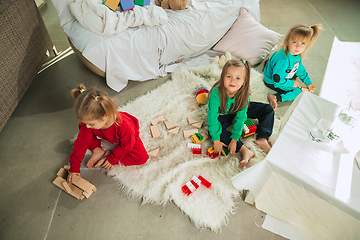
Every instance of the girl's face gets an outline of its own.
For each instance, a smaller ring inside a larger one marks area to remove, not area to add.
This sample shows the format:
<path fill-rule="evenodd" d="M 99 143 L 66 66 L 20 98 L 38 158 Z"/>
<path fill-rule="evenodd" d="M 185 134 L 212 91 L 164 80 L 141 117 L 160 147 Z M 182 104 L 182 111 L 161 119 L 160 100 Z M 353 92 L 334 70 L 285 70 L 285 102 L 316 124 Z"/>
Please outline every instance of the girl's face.
<path fill-rule="evenodd" d="M 305 39 L 299 40 L 299 38 L 296 42 L 296 40 L 289 40 L 288 47 L 288 51 L 289 51 L 291 55 L 295 56 L 300 54 L 304 52 L 306 48 L 307 44 L 307 41 Z"/>
<path fill-rule="evenodd" d="M 241 87 L 244 83 L 246 74 L 246 69 L 245 67 L 241 67 L 229 66 L 226 71 L 226 73 L 224 81 L 224 86 L 226 90 L 227 95 L 231 98 L 233 98 L 237 92 Z"/>
<path fill-rule="evenodd" d="M 88 120 L 82 121 L 82 122 L 87 125 L 86 126 L 87 128 L 98 129 L 106 129 L 107 127 L 108 118 L 106 114 L 101 120 Z"/>

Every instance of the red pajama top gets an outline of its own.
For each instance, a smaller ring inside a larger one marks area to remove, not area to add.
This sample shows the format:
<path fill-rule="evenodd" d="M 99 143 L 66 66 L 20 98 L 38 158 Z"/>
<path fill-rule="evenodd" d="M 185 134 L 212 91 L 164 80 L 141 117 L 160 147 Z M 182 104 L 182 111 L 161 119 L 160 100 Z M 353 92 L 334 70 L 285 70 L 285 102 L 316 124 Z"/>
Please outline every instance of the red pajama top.
<path fill-rule="evenodd" d="M 121 161 L 132 149 L 136 141 L 136 139 L 139 135 L 139 123 L 137 119 L 133 116 L 127 113 L 123 112 L 119 112 L 121 117 L 121 121 L 119 118 L 116 120 L 117 124 L 115 123 L 107 129 L 97 129 L 87 128 L 85 123 L 80 123 L 79 128 L 80 130 L 76 140 L 74 143 L 73 151 L 69 158 L 70 166 L 71 166 L 69 172 L 80 173 L 80 169 L 81 163 L 86 153 L 87 149 L 93 150 L 97 147 L 101 148 L 101 144 L 98 139 L 104 140 L 112 144 L 117 144 L 116 148 L 115 148 L 107 158 L 108 162 L 114 165 Z"/>

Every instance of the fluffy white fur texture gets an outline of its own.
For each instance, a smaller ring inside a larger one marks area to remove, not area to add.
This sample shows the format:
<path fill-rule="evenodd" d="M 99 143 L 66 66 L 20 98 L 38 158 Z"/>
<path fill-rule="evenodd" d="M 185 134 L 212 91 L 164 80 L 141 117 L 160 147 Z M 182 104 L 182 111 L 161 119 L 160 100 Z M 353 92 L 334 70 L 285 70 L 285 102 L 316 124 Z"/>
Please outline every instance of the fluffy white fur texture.
<path fill-rule="evenodd" d="M 235 213 L 235 200 L 240 194 L 239 190 L 235 189 L 228 179 L 262 160 L 266 155 L 255 143 L 255 137 L 253 136 L 244 140 L 244 144 L 255 153 L 255 157 L 243 168 L 239 168 L 239 152 L 233 156 L 222 157 L 221 162 L 217 159 L 210 159 L 206 154 L 207 149 L 213 145 L 210 138 L 202 144 L 202 155 L 193 155 L 187 144 L 192 140 L 184 138 L 182 131 L 193 128 L 188 124 L 187 117 L 200 121 L 204 121 L 203 127 L 198 132 L 207 133 L 207 105 L 201 105 L 195 110 L 191 110 L 187 107 L 196 103 L 195 94 L 203 88 L 210 89 L 220 76 L 221 70 L 216 63 L 202 66 L 190 68 L 183 68 L 173 73 L 171 79 L 152 91 L 136 99 L 120 109 L 137 117 L 140 123 L 140 136 L 148 151 L 161 147 L 157 158 L 150 158 L 147 163 L 141 166 L 126 166 L 117 165 L 107 173 L 118 182 L 126 195 L 132 198 L 141 199 L 143 204 L 148 203 L 163 205 L 173 202 L 185 213 L 198 228 L 209 228 L 218 233 L 226 223 L 229 215 Z M 251 101 L 267 102 L 267 95 L 269 91 L 263 83 L 263 75 L 251 69 Z M 150 121 L 161 115 L 168 121 L 181 127 L 177 135 L 168 134 L 164 123 L 157 123 L 161 133 L 161 138 L 153 139 L 150 132 Z M 180 189 L 194 175 L 201 175 L 213 185 L 208 189 L 202 185 L 188 197 Z M 279 127 L 280 121 L 276 119 L 273 136 Z"/>

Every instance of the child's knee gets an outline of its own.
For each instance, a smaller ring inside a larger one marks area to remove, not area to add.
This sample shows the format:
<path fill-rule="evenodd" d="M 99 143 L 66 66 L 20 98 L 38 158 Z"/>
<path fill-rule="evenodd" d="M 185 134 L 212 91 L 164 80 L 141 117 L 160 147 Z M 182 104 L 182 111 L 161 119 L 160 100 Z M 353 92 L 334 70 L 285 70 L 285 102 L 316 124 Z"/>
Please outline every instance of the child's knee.
<path fill-rule="evenodd" d="M 272 114 L 270 113 L 274 114 L 274 110 L 272 106 L 270 104 L 266 104 L 265 108 L 265 112 L 268 114 Z"/>

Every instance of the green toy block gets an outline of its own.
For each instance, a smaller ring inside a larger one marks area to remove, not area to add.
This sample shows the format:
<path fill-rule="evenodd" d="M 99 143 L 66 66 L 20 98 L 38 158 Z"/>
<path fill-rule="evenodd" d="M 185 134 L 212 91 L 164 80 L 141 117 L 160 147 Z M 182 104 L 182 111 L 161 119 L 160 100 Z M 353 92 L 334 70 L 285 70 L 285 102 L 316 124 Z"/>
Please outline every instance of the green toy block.
<path fill-rule="evenodd" d="M 228 148 L 226 147 L 227 148 L 223 148 L 225 155 L 226 157 L 228 154 Z M 222 152 L 222 156 L 225 156 L 223 154 Z"/>
<path fill-rule="evenodd" d="M 204 137 L 199 133 L 195 133 L 195 134 L 198 138 L 201 142 L 202 141 Z"/>
<path fill-rule="evenodd" d="M 150 5 L 150 0 L 136 0 L 134 1 L 135 5 L 144 6 Z"/>

